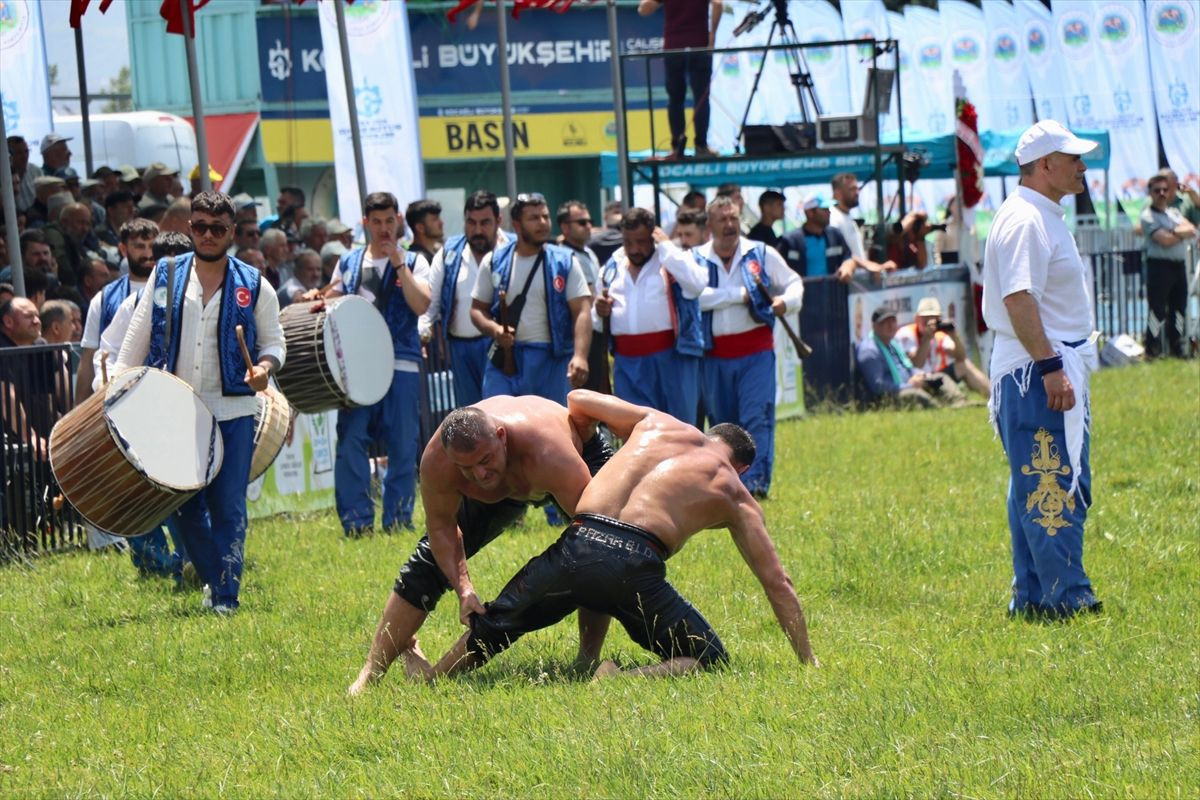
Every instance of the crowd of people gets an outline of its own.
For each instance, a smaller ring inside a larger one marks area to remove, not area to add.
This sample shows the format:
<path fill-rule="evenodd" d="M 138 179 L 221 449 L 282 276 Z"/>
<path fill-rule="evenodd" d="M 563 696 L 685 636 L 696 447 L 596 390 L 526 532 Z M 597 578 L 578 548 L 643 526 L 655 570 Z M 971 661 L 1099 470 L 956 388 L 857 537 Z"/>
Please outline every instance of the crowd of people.
<path fill-rule="evenodd" d="M 106 371 L 149 364 L 185 379 L 215 415 L 224 443 L 224 462 L 211 484 L 155 529 L 128 541 L 137 568 L 203 586 L 205 607 L 222 614 L 238 609 L 247 523 L 245 494 L 253 445 L 255 399 L 288 359 L 280 308 L 355 294 L 377 307 L 389 330 L 393 369 L 390 391 L 374 406 L 340 410 L 335 458 L 335 508 L 348 537 L 373 533 L 377 519 L 367 452 L 381 443 L 389 456 L 378 519 L 385 530 L 412 529 L 419 484 L 427 532 L 402 568 L 353 691 L 363 690 L 402 655 L 410 674 L 426 677 L 478 665 L 526 633 L 582 607 L 580 659 L 594 665 L 611 615 L 672 672 L 721 661 L 725 652 L 707 622 L 662 579 L 661 562 L 702 527 L 727 526 L 761 582 L 798 657 L 815 663 L 798 603 L 766 534 L 758 502 L 770 496 L 774 454 L 777 320 L 800 311 L 806 278 L 852 279 L 926 264 L 927 218 L 905 218 L 887 250 L 866 248 L 852 210 L 858 205 L 858 180 L 845 173 L 803 201 L 804 225 L 779 233 L 785 196 L 770 190 L 759 197 L 760 222 L 745 234 L 740 187 L 723 185 L 711 200 L 698 191 L 687 194 L 669 234 L 648 210 L 608 204 L 597 226 L 586 203 L 572 199 L 553 209 L 540 192 L 520 192 L 507 203 L 479 189 L 463 205 L 463 233 L 445 239 L 441 205 L 423 198 L 404 206 L 388 191 L 366 196 L 361 216 L 368 244 L 355 245 L 349 226 L 309 215 L 301 189 L 282 188 L 273 215 L 260 220 L 253 198 L 199 190 L 199 168 L 186 195 L 178 171 L 161 164 L 101 170 L 84 182 L 70 170 L 68 140 L 52 135 L 42 140 L 43 167 L 29 165 L 27 143 L 10 137 L 26 297 L 0 296 L 0 346 L 76 341 L 83 347 L 74 396 L 78 404 L 100 388 Z M 998 331 L 999 381 L 970 362 L 965 342 L 931 296 L 904 325 L 886 305 L 871 314 L 872 332 L 857 347 L 858 368 L 871 397 L 900 403 L 960 405 L 965 387 L 988 397 L 1012 463 L 1059 434 L 1070 453 L 1071 488 L 1035 523 L 1079 531 L 1030 554 L 1031 529 L 1011 502 L 1017 584 L 1013 609 L 1056 612 L 1098 607 L 1079 562 L 1088 487 L 1086 424 L 1064 413 L 1086 405 L 1086 344 L 1092 323 L 1049 299 L 1061 292 L 1075 309 L 1092 307 L 1076 286 L 1043 286 L 1064 269 L 1072 281 L 1083 271 L 1073 242 L 1053 210 L 1081 176 L 1084 142 L 1042 122 L 1021 139 L 1022 189 L 1002 207 L 988 244 L 983 316 Z M 558 547 L 527 567 L 485 616 L 465 562 L 521 515 L 528 503 L 544 506 L 551 522 L 572 521 Z M 1162 288 L 1151 293 L 1171 348 L 1177 248 L 1196 231 L 1170 204 L 1175 186 L 1167 176 L 1151 182 L 1154 202 L 1143 221 Z M 422 451 L 419 439 L 420 362 L 430 345 L 447 349 L 456 407 Z M 646 559 L 621 566 L 647 593 L 624 596 L 584 580 L 559 593 L 565 562 L 596 548 Z M 426 615 L 450 587 L 471 630 L 442 663 L 429 665 L 414 638 Z M 27 442 L 44 462 L 49 422 L 66 411 L 68 371 L 60 364 L 39 384 L 54 401 Z M 614 458 L 597 425 L 644 443 Z M 1040 405 L 1027 402 L 1029 363 L 1047 380 Z M 37 399 L 28 385 L 18 392 L 31 419 Z M 1045 589 L 1061 577 L 1075 593 Z M 1018 233 L 1030 224 L 1042 233 L 1030 240 Z M 229 322 L 245 333 L 245 356 Z M 1074 567 L 1045 566 L 1061 556 Z"/>

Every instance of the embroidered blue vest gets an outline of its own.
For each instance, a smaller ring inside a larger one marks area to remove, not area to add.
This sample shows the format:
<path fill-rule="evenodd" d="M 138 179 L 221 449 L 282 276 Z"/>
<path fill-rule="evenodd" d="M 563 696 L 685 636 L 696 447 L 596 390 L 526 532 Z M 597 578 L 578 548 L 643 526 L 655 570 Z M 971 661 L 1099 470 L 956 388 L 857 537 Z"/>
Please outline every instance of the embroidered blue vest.
<path fill-rule="evenodd" d="M 381 279 L 379 294 L 374 303 L 383 316 L 391 334 L 395 359 L 421 362 L 421 350 L 417 323 L 418 317 L 409 306 L 400 287 L 394 265 L 389 260 Z M 346 295 L 357 294 L 361 281 L 365 248 L 358 248 L 346 255 L 341 262 L 343 290 Z M 409 250 L 405 256 L 406 267 L 411 271 L 414 267 L 418 254 Z"/>
<path fill-rule="evenodd" d="M 683 355 L 702 356 L 706 347 L 706 343 L 698 298 L 689 299 L 684 297 L 682 287 L 670 275 L 664 267 L 660 271 L 663 278 L 667 283 L 671 307 L 670 314 L 675 332 L 675 350 Z M 614 257 L 610 257 L 602 271 L 603 286 L 610 286 L 616 278 L 618 268 Z M 610 338 L 610 351 L 614 346 L 614 341 Z"/>
<path fill-rule="evenodd" d="M 765 268 L 766 258 L 766 244 L 756 243 L 744 253 L 737 266 L 750 301 L 749 313 L 755 320 L 773 329 L 775 322 L 775 317 L 770 304 L 756 286 L 755 275 L 759 276 L 769 293 L 772 286 L 769 276 Z M 718 262 L 701 256 L 697 247 L 691 250 L 699 265 L 707 267 L 709 276 L 708 286 L 715 288 L 719 285 L 718 270 L 722 268 Z M 703 315 L 703 341 L 706 350 L 712 348 L 712 311 L 705 311 Z"/>
<path fill-rule="evenodd" d="M 218 348 L 223 394 L 227 396 L 253 396 L 254 390 L 244 382 L 245 365 L 236 334 L 236 325 L 242 325 L 247 348 L 253 361 L 257 363 L 256 328 L 254 313 L 261 282 L 261 273 L 255 268 L 233 257 L 229 257 L 221 295 L 218 323 Z M 172 258 L 167 257 L 158 261 L 153 289 L 150 346 L 145 365 L 167 370 L 174 373 L 179 352 L 185 291 L 189 280 L 194 253 L 187 253 L 176 258 L 173 297 L 167 297 L 168 269 Z M 166 306 L 168 302 L 172 305 L 172 337 L 170 353 L 165 347 Z"/>
<path fill-rule="evenodd" d="M 542 248 L 545 256 L 542 268 L 547 302 L 547 312 L 553 355 L 560 357 L 574 353 L 574 324 L 566 296 L 569 273 L 573 264 L 573 253 L 569 248 L 546 243 Z M 499 290 L 509 291 L 513 260 L 517 241 L 514 239 L 495 249 L 490 263 L 494 289 L 491 311 L 492 318 L 499 321 Z"/>
<path fill-rule="evenodd" d="M 448 332 L 451 319 L 455 309 L 455 296 L 457 285 L 457 279 L 463 263 L 463 256 L 468 243 L 465 235 L 460 234 L 453 237 L 446 242 L 443 251 L 444 277 L 440 296 L 441 316 L 444 323 L 443 330 Z M 467 287 L 468 294 L 473 287 Z"/>
<path fill-rule="evenodd" d="M 130 281 L 128 273 L 103 287 L 100 306 L 100 324 L 99 329 L 102 333 L 111 323 L 120 305 L 128 296 L 130 292 Z"/>

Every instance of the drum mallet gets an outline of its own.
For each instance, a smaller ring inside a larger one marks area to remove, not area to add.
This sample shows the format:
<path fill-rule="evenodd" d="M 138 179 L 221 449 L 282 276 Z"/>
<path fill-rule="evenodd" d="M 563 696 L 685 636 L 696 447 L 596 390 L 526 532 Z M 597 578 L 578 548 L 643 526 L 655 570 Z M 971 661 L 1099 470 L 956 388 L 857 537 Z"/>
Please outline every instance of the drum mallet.
<path fill-rule="evenodd" d="M 782 316 L 778 318 L 791 341 L 796 351 L 799 358 L 805 359 L 812 355 L 812 348 L 800 339 L 798 335 L 790 325 L 786 317 Z M 768 304 L 773 303 L 773 299 L 763 282 L 760 276 L 756 274 L 754 277 L 757 288 L 761 296 Z"/>
<path fill-rule="evenodd" d="M 107 385 L 108 381 L 107 363 L 108 355 L 108 351 L 101 351 L 100 358 L 102 382 L 102 385 Z"/>
<path fill-rule="evenodd" d="M 248 372 L 253 373 L 254 364 L 252 360 L 245 341 L 243 326 L 239 324 L 235 328 L 237 338 Z"/>

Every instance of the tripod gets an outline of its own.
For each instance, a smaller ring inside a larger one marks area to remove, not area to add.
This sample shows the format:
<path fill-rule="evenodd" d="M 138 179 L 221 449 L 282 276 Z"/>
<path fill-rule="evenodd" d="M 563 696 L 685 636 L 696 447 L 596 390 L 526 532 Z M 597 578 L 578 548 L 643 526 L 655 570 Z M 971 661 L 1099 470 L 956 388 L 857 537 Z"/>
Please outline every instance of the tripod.
<path fill-rule="evenodd" d="M 808 126 L 822 112 L 816 94 L 812 76 L 808 69 L 807 61 L 799 44 L 799 39 L 787 9 L 787 0 L 773 0 L 775 14 L 766 47 L 770 48 L 778 34 L 780 43 L 787 46 L 784 52 L 791 83 L 795 89 L 803 123 Z M 743 152 L 745 131 L 751 107 L 757 93 L 770 50 L 766 49 L 757 70 L 739 129 L 738 146 L 739 152 Z M 811 103 L 813 114 L 809 114 L 809 103 Z"/>

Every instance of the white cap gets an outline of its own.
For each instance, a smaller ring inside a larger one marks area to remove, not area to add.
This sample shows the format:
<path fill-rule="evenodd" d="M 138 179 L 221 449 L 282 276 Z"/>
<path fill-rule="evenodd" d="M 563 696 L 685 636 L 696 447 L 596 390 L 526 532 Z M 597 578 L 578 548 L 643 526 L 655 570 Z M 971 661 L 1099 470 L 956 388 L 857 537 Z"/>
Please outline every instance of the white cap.
<path fill-rule="evenodd" d="M 1089 152 L 1096 148 L 1098 143 L 1077 137 L 1059 122 L 1046 118 L 1027 129 L 1021 136 L 1015 151 L 1017 163 L 1022 166 L 1033 162 L 1052 153 L 1059 152 L 1072 155 L 1081 155 Z"/>
<path fill-rule="evenodd" d="M 803 210 L 807 211 L 818 208 L 829 208 L 830 204 L 825 196 L 818 192 L 812 192 L 805 197 L 803 204 Z"/>

